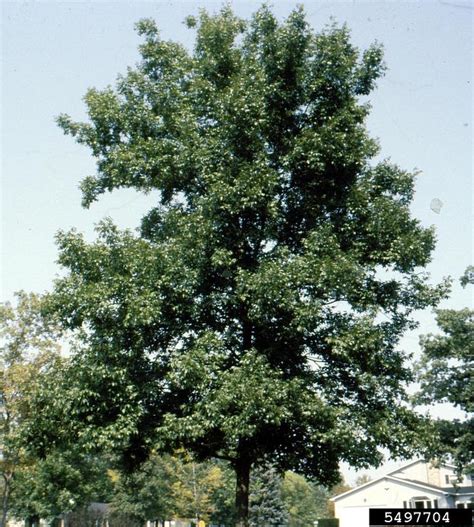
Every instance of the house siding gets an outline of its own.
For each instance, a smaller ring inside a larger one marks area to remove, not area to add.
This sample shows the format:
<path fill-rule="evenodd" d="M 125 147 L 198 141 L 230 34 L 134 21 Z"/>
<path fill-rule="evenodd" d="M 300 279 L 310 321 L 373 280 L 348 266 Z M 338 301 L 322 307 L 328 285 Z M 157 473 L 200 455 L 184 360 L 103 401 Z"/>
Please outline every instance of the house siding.
<path fill-rule="evenodd" d="M 335 502 L 335 508 L 350 506 L 359 506 L 396 508 L 403 507 L 403 501 L 409 502 L 414 497 L 426 497 L 426 499 L 432 501 L 438 499 L 438 507 L 449 507 L 448 497 L 438 491 L 421 488 L 404 481 L 393 481 L 388 478 L 384 478 L 367 487 L 361 489 Z"/>
<path fill-rule="evenodd" d="M 413 508 L 415 501 L 423 501 L 425 507 L 454 508 L 460 503 L 466 506 L 472 501 L 471 480 L 467 479 L 461 484 L 462 488 L 457 490 L 453 485 L 442 485 L 446 475 L 451 477 L 455 474 L 454 468 L 447 465 L 436 467 L 422 461 L 417 461 L 409 464 L 380 478 L 333 498 L 335 509 L 335 515 L 340 521 L 340 527 L 368 527 L 369 508 Z"/>

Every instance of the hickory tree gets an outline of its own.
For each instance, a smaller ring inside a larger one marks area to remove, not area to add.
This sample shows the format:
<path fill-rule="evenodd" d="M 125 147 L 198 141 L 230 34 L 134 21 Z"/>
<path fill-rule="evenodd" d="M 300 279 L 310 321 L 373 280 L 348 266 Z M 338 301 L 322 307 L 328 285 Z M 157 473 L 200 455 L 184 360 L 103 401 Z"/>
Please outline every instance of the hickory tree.
<path fill-rule="evenodd" d="M 362 52 L 352 45 L 348 28 L 332 25 L 318 34 L 312 31 L 299 7 L 280 23 L 267 6 L 259 9 L 248 22 L 240 19 L 226 6 L 217 14 L 187 18 L 187 25 L 197 34 L 192 52 L 176 42 L 163 41 L 153 20 L 143 20 L 136 25 L 143 38 L 140 63 L 118 79 L 115 87 L 89 90 L 85 97 L 89 119 L 80 123 L 63 114 L 58 120 L 65 133 L 89 148 L 97 163 L 97 173 L 82 180 L 83 202 L 87 207 L 103 193 L 122 187 L 159 194 L 155 207 L 144 216 L 138 232 L 121 231 L 109 221 L 103 221 L 92 244 L 74 231 L 59 234 L 60 261 L 66 273 L 56 284 L 50 304 L 67 328 L 81 332 L 83 344 L 67 380 L 69 395 L 60 401 L 83 443 L 118 450 L 131 468 L 155 449 L 164 452 L 184 447 L 198 459 L 214 457 L 228 460 L 236 472 L 237 526 L 247 526 L 250 469 L 269 458 L 281 471 L 292 469 L 327 485 L 336 482 L 341 459 L 359 468 L 380 463 L 380 446 L 399 456 L 410 453 L 417 444 L 419 418 L 405 406 L 405 386 L 412 378 L 405 353 L 396 347 L 403 332 L 413 326 L 412 311 L 436 304 L 446 288 L 429 286 L 424 270 L 434 246 L 434 234 L 410 215 L 410 204 L 414 190 L 414 175 L 387 161 L 374 162 L 379 146 L 369 135 L 365 123 L 370 107 L 365 101 L 384 71 L 381 46 L 375 44 Z"/>

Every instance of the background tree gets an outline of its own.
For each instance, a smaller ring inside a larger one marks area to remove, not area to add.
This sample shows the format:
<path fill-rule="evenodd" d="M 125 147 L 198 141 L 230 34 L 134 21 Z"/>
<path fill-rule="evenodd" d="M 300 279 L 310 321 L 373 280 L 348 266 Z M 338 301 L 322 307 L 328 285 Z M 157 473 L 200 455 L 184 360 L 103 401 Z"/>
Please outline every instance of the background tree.
<path fill-rule="evenodd" d="M 3 508 L 1 526 L 5 525 L 8 511 L 32 525 L 39 525 L 39 518 L 53 518 L 76 507 L 105 497 L 110 488 L 106 472 L 106 465 L 102 458 L 92 457 L 79 449 L 73 440 L 63 452 L 49 442 L 47 455 L 40 458 L 25 448 L 24 437 L 31 435 L 30 423 L 34 422 L 50 429 L 50 435 L 62 424 L 47 419 L 46 415 L 42 415 L 35 401 L 40 393 L 47 392 L 53 397 L 57 395 L 53 388 L 59 375 L 67 371 L 67 361 L 60 356 L 60 342 L 64 336 L 54 318 L 43 315 L 44 298 L 38 295 L 18 292 L 15 304 L 7 303 L 0 304 L 0 333 L 1 337 L 0 358 L 1 369 L 0 390 L 2 404 L 0 429 L 2 450 L 1 468 L 3 479 Z M 34 440 L 39 444 L 44 443 L 45 435 L 41 432 Z M 61 405 L 61 398 L 54 403 Z"/>
<path fill-rule="evenodd" d="M 229 471 L 220 463 L 213 461 L 197 463 L 182 453 L 178 456 L 159 456 L 154 454 L 137 470 L 131 474 L 121 474 L 117 476 L 112 504 L 113 511 L 142 524 L 147 520 L 157 520 L 161 521 L 188 518 L 198 522 L 203 519 L 207 524 L 212 518 L 231 526 L 232 514 L 229 510 L 228 497 L 233 495 L 234 481 L 231 489 L 226 476 Z"/>
<path fill-rule="evenodd" d="M 282 494 L 282 477 L 270 463 L 265 463 L 256 467 L 252 475 L 250 487 L 250 496 L 249 525 L 252 527 L 283 527 L 288 525 L 288 520 L 285 505 Z"/>
<path fill-rule="evenodd" d="M 367 474 L 362 474 L 356 478 L 355 485 L 355 487 L 363 485 L 371 481 L 373 479 Z"/>
<path fill-rule="evenodd" d="M 454 420 L 438 419 L 436 423 L 439 443 L 433 448 L 440 447 L 430 454 L 441 455 L 450 454 L 457 464 L 459 473 L 463 471 L 474 473 L 474 419 L 472 415 L 474 408 L 473 362 L 474 358 L 474 310 L 466 308 L 461 310 L 441 309 L 435 310 L 437 323 L 442 335 L 427 335 L 420 338 L 423 355 L 420 365 L 419 378 L 421 388 L 416 401 L 423 404 L 449 403 L 465 412 L 466 416 L 464 420 Z M 474 282 L 474 267 L 469 267 L 460 280 L 463 287 Z"/>
<path fill-rule="evenodd" d="M 115 490 L 111 505 L 113 511 L 128 517 L 142 526 L 147 520 L 163 520 L 172 518 L 175 508 L 175 501 L 171 491 L 175 476 L 168 458 L 152 455 L 143 465 L 140 469 L 131 474 L 118 474 L 115 483 Z"/>
<path fill-rule="evenodd" d="M 353 489 L 353 488 L 342 479 L 338 484 L 334 485 L 329 491 L 330 497 L 333 497 Z M 328 501 L 328 509 L 329 517 L 334 518 L 335 516 L 335 506 L 333 501 Z"/>
<path fill-rule="evenodd" d="M 13 494 L 12 507 L 12 513 L 15 518 L 28 520 L 35 519 L 35 526 L 39 524 L 39 518 L 51 520 L 55 518 L 63 517 L 68 513 L 79 510 L 93 502 L 108 502 L 112 495 L 112 485 L 107 471 L 109 461 L 105 458 L 89 456 L 77 449 L 70 448 L 68 452 L 54 451 L 43 459 L 33 459 L 16 474 L 12 487 Z"/>
<path fill-rule="evenodd" d="M 146 458 L 152 447 L 168 452 L 183 446 L 199 458 L 217 457 L 230 461 L 235 471 L 238 525 L 247 525 L 250 469 L 264 458 L 271 458 L 280 472 L 292 468 L 328 485 L 339 479 L 339 460 L 361 467 L 377 464 L 383 459 L 377 447 L 386 447 L 394 456 L 406 455 L 416 447 L 418 418 L 403 405 L 405 384 L 413 378 L 404 353 L 396 347 L 402 333 L 413 326 L 412 311 L 436 304 L 445 289 L 430 287 L 421 269 L 429 262 L 435 235 L 410 216 L 415 176 L 386 161 L 375 164 L 378 147 L 364 126 L 369 107 L 359 99 L 368 95 L 384 70 L 381 47 L 375 44 L 361 53 L 351 43 L 348 28 L 332 26 L 315 35 L 307 25 L 302 9 L 297 9 L 282 23 L 264 6 L 247 23 L 237 18 L 228 7 L 213 17 L 204 11 L 186 22 L 197 31 L 193 53 L 176 43 L 162 41 L 154 21 L 142 20 L 137 29 L 144 38 L 139 65 L 118 79 L 115 89 L 90 90 L 85 97 L 90 121 L 81 124 L 64 115 L 57 120 L 64 130 L 90 149 L 97 161 L 97 175 L 85 178 L 81 185 L 86 207 L 106 191 L 126 186 L 144 192 L 159 191 L 159 203 L 142 220 L 140 233 L 121 232 L 108 221 L 98 226 L 98 240 L 89 244 L 76 232 L 59 234 L 60 262 L 67 272 L 57 283 L 50 304 L 67 328 L 82 331 L 83 349 L 75 358 L 71 394 L 77 394 L 67 404 L 72 421 L 83 424 L 79 437 L 85 446 L 101 445 L 121 451 L 129 468 Z"/>
<path fill-rule="evenodd" d="M 282 497 L 288 517 L 288 527 L 302 527 L 313 526 L 315 521 L 328 516 L 328 500 L 330 496 L 328 490 L 324 488 L 306 480 L 303 476 L 288 471 L 284 476 L 282 484 Z"/>
<path fill-rule="evenodd" d="M 213 495 L 214 510 L 210 517 L 210 523 L 213 524 L 229 526 L 235 525 L 236 520 L 235 499 L 235 486 L 236 488 L 235 473 L 228 462 L 220 460 L 213 460 L 220 467 L 222 485 L 216 489 Z"/>
<path fill-rule="evenodd" d="M 15 479 L 22 471 L 29 470 L 32 460 L 22 448 L 21 431 L 24 423 L 32 414 L 32 397 L 35 390 L 41 383 L 45 373 L 59 361 L 59 329 L 54 321 L 43 317 L 41 312 L 42 298 L 38 295 L 19 292 L 16 296 L 16 303 L 0 303 L 0 439 L 1 453 L 0 468 L 2 479 L 2 511 L 0 526 L 5 527 Z"/>
<path fill-rule="evenodd" d="M 187 455 L 187 462 L 183 462 L 177 458 L 172 458 L 173 462 L 175 478 L 172 486 L 172 490 L 175 502 L 175 508 L 173 517 L 192 518 L 197 524 L 202 520 L 208 523 L 212 515 L 216 510 L 215 496 L 217 491 L 223 487 L 225 483 L 221 467 L 215 463 L 197 463 Z"/>

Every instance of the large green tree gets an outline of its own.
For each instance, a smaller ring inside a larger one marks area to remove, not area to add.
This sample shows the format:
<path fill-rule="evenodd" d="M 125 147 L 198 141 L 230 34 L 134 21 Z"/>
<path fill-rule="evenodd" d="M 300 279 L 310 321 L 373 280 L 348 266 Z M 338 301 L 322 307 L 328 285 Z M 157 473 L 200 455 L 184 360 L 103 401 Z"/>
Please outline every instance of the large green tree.
<path fill-rule="evenodd" d="M 381 48 L 376 44 L 361 52 L 351 44 L 348 28 L 331 26 L 316 35 L 307 24 L 303 10 L 298 8 L 282 23 L 264 6 L 247 22 L 238 19 L 227 6 L 214 16 L 203 11 L 186 23 L 197 32 L 192 53 L 178 43 L 163 41 L 153 20 L 142 20 L 137 27 L 143 38 L 140 63 L 118 79 L 115 88 L 89 90 L 85 97 L 89 120 L 81 124 L 62 114 L 58 122 L 65 132 L 90 149 L 97 162 L 97 173 L 81 182 L 85 207 L 105 192 L 124 187 L 143 192 L 158 191 L 157 205 L 142 220 L 140 233 L 121 232 L 108 220 L 101 224 L 93 244 L 74 231 L 59 234 L 60 261 L 67 273 L 57 282 L 51 304 L 67 328 L 82 331 L 83 349 L 76 357 L 75 373 L 69 377 L 68 415 L 82 426 L 79 436 L 85 444 L 109 446 L 121 451 L 130 467 L 144 459 L 151 447 L 166 451 L 183 445 L 201 459 L 213 456 L 229 460 L 235 469 L 238 525 L 248 525 L 248 496 L 250 467 L 269 456 L 280 470 L 293 469 L 327 484 L 337 481 L 341 459 L 361 468 L 381 462 L 378 446 L 402 456 L 416 445 L 417 418 L 404 405 L 404 385 L 413 377 L 397 344 L 405 329 L 412 327 L 411 312 L 436 303 L 444 289 L 429 287 L 422 269 L 429 262 L 434 243 L 433 230 L 423 228 L 410 214 L 415 176 L 386 161 L 373 162 L 379 148 L 364 126 L 370 108 L 364 100 L 384 71 Z"/>
<path fill-rule="evenodd" d="M 464 471 L 474 474 L 474 419 L 472 415 L 474 408 L 474 384 L 473 380 L 474 354 L 474 309 L 465 308 L 460 310 L 440 309 L 435 310 L 437 324 L 442 333 L 437 335 L 429 334 L 420 338 L 423 355 L 419 365 L 420 391 L 417 396 L 417 402 L 426 404 L 449 403 L 466 413 L 464 419 L 439 419 L 434 423 L 439 435 L 433 454 L 442 455 L 449 454 L 456 463 L 460 473 Z M 460 281 L 463 286 L 474 283 L 474 267 L 470 266 L 466 271 Z"/>

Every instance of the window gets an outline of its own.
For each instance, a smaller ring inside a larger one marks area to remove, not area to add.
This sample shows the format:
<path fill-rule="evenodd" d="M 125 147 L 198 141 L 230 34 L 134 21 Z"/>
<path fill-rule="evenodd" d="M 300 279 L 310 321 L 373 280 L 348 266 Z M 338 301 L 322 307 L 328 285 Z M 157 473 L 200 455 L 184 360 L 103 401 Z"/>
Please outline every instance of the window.
<path fill-rule="evenodd" d="M 464 509 L 465 507 L 464 508 L 464 503 L 457 503 L 456 508 L 460 509 Z"/>
<path fill-rule="evenodd" d="M 439 500 L 435 499 L 433 501 L 433 506 L 434 508 L 438 508 L 438 501 Z"/>
<path fill-rule="evenodd" d="M 410 502 L 410 508 L 420 509 L 431 508 L 432 506 L 432 502 L 426 497 L 414 497 Z"/>
<path fill-rule="evenodd" d="M 448 484 L 450 483 L 450 479 L 449 475 L 446 474 L 445 477 L 445 483 Z"/>
<path fill-rule="evenodd" d="M 409 508 L 407 506 L 407 501 L 403 501 L 403 508 L 405 509 Z"/>
<path fill-rule="evenodd" d="M 415 501 L 414 504 L 415 505 L 415 509 L 418 509 L 431 508 L 431 501 Z"/>

